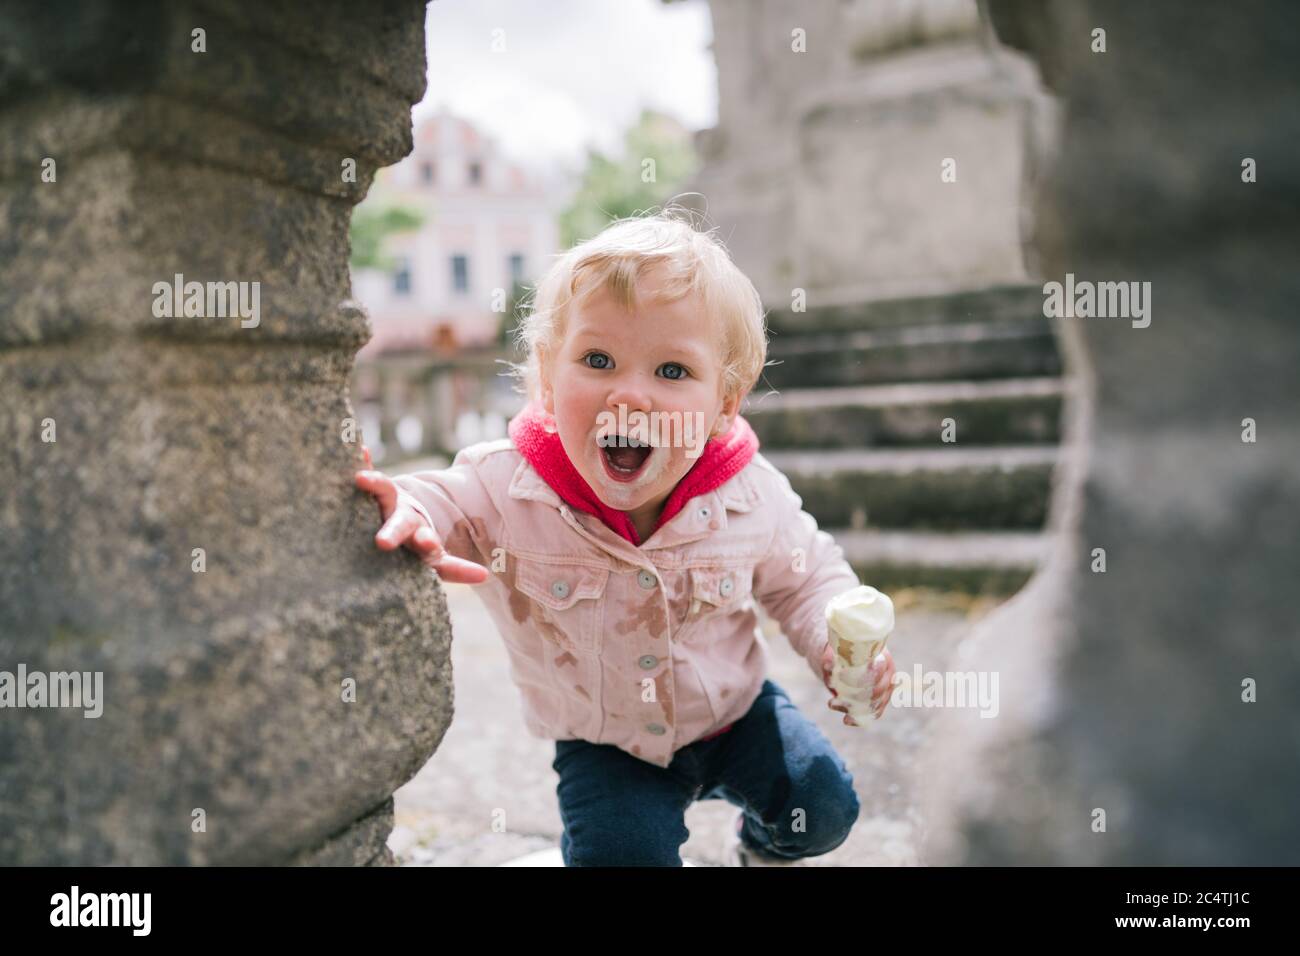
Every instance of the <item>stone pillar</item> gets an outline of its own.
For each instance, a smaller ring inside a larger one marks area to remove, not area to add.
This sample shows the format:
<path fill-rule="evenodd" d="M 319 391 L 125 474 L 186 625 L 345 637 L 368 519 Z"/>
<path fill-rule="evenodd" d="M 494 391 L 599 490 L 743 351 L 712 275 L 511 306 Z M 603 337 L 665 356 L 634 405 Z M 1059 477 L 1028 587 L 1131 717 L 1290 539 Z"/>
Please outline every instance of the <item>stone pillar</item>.
<path fill-rule="evenodd" d="M 414 557 L 376 550 L 377 506 L 352 485 L 360 444 L 344 440 L 351 408 L 345 386 L 355 352 L 369 336 L 366 317 L 348 298 L 348 220 L 377 170 L 412 149 L 410 107 L 424 91 L 423 3 L 405 0 L 284 5 L 238 0 L 169 3 L 120 1 L 76 4 L 8 3 L 0 12 L 0 350 L 0 671 L 102 672 L 102 715 L 66 708 L 0 709 L 0 864 L 237 864 L 390 862 L 391 794 L 433 753 L 451 717 L 449 633 L 442 593 Z M 258 312 L 236 313 L 204 288 L 189 314 L 169 314 L 155 285 L 171 286 L 179 274 L 185 283 L 231 283 Z"/>
<path fill-rule="evenodd" d="M 696 203 L 719 227 L 739 265 L 752 277 L 766 304 L 789 307 L 793 288 L 805 289 L 808 307 L 950 293 L 1025 281 L 1037 263 L 1025 261 L 1024 242 L 1033 225 L 1024 217 L 1023 190 L 1037 176 L 1035 161 L 1056 117 L 1025 56 L 998 43 L 979 15 L 976 0 L 855 0 L 809 3 L 798 0 L 710 0 L 719 83 L 719 125 L 697 137 L 704 165 L 690 188 L 704 194 Z"/>
<path fill-rule="evenodd" d="M 1296 575 L 1300 567 L 1300 341 L 1295 322 L 1300 257 L 1300 112 L 1300 13 L 1286 0 L 1258 0 L 1223 9 L 1090 0 L 1046 3 L 992 0 L 993 19 L 1004 40 L 1033 49 L 1066 102 L 1065 134 L 1040 204 L 1047 278 L 1150 283 L 1150 325 L 1137 328 L 1129 318 L 1072 318 L 1058 321 L 1069 364 L 1085 398 L 1074 405 L 1053 507 L 1054 553 L 1050 564 L 1010 603 L 983 621 L 964 645 L 963 667 L 1000 673 L 1000 713 L 984 720 L 973 710 L 945 712 L 928 763 L 928 862 L 987 864 L 1295 865 L 1300 862 L 1300 655 L 1297 651 Z M 1101 28 L 1107 50 L 1093 52 Z"/>

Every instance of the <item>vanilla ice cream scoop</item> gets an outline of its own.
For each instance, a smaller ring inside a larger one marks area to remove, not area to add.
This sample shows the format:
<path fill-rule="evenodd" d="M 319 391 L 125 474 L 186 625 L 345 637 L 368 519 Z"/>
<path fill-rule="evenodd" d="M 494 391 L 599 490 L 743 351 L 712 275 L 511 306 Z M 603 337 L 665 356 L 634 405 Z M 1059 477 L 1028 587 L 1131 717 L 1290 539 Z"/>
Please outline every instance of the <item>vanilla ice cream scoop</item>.
<path fill-rule="evenodd" d="M 847 705 L 850 715 L 861 725 L 871 716 L 870 698 L 872 689 L 868 672 L 872 661 L 882 651 L 895 624 L 893 603 L 887 595 L 870 586 L 860 585 L 828 601 L 825 611 L 829 637 L 836 649 L 829 683 L 843 703 Z"/>

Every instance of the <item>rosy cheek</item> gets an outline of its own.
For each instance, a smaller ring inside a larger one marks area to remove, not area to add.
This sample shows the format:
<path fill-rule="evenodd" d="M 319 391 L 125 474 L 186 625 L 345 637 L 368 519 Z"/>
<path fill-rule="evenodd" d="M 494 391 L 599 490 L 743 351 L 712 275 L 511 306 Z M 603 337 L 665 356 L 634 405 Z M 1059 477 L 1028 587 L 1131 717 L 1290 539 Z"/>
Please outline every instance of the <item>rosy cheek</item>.
<path fill-rule="evenodd" d="M 581 395 L 566 394 L 556 402 L 555 415 L 557 422 L 563 430 L 577 437 L 580 433 L 584 436 L 595 424 L 594 413 L 588 414 L 586 410 L 588 405 L 583 399 Z"/>

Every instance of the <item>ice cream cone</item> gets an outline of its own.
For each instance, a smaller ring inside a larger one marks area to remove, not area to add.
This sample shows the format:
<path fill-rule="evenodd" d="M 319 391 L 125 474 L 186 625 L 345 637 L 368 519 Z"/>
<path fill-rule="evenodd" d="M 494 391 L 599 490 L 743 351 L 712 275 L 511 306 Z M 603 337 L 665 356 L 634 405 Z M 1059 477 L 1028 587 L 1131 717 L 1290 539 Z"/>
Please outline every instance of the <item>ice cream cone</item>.
<path fill-rule="evenodd" d="M 873 689 L 870 676 L 871 663 L 883 650 L 895 623 L 892 601 L 887 595 L 870 586 L 860 585 L 830 600 L 825 610 L 829 637 L 835 647 L 829 684 L 855 721 L 863 726 L 872 713 L 871 698 Z"/>

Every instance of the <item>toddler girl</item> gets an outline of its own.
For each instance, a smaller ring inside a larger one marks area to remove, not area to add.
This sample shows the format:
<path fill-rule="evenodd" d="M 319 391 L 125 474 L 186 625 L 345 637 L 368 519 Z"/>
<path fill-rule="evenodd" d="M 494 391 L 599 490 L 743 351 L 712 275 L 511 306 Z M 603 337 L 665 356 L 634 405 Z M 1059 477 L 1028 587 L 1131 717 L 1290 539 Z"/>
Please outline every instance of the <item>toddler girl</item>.
<path fill-rule="evenodd" d="M 528 405 L 509 425 L 509 437 L 462 449 L 449 468 L 390 478 L 373 470 L 358 472 L 357 485 L 377 497 L 385 521 L 375 540 L 383 550 L 406 545 L 448 581 L 474 584 L 503 637 L 530 734 L 555 740 L 564 865 L 681 865 L 685 809 L 695 799 L 725 799 L 738 807 L 731 861 L 747 865 L 780 864 L 828 852 L 844 842 L 860 810 L 851 776 L 828 740 L 766 674 L 767 656 L 754 606 L 762 605 L 820 680 L 827 683 L 833 658 L 823 611 L 831 598 L 860 584 L 840 549 L 803 509 L 788 480 L 767 462 L 738 408 L 765 366 L 766 334 L 759 294 L 714 238 L 667 214 L 622 220 L 559 257 L 537 288 L 531 313 L 520 327 Z M 894 666 L 886 650 L 869 671 L 875 717 L 887 706 Z"/>

